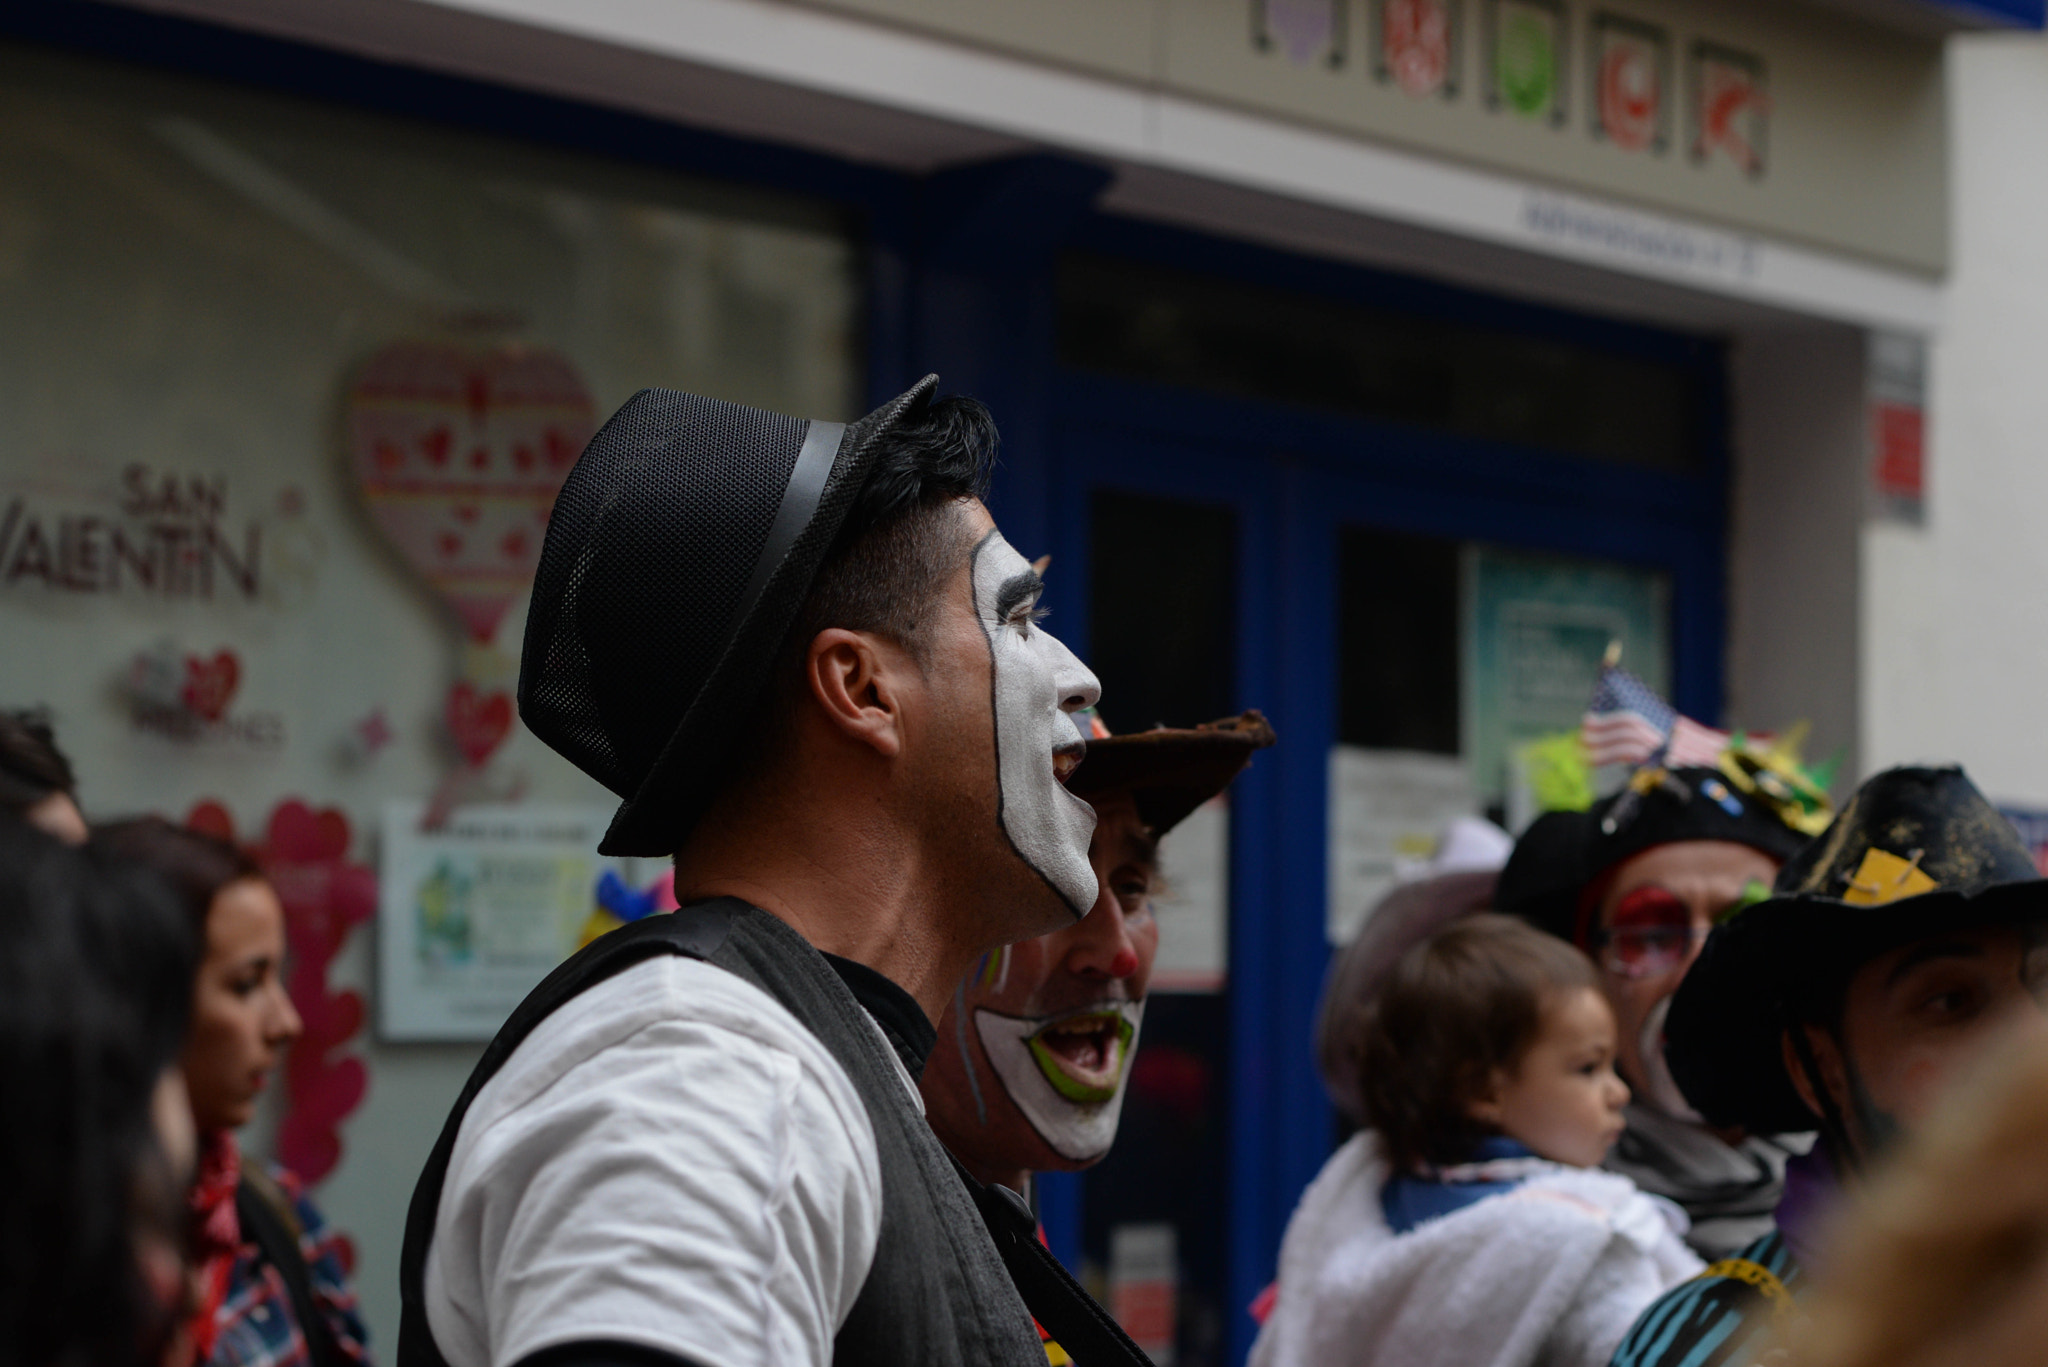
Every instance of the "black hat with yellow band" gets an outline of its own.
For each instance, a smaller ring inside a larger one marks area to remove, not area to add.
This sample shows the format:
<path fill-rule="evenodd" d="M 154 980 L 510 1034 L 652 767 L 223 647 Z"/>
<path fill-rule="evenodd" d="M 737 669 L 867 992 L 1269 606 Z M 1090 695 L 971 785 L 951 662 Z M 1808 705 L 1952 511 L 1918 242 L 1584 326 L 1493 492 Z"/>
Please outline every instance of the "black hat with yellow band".
<path fill-rule="evenodd" d="M 1957 767 L 1901 767 L 1868 779 L 1823 833 L 1782 867 L 1772 898 L 1739 908 L 1714 930 L 1674 996 L 1665 1028 L 1667 1064 L 1686 1099 L 1711 1123 L 1763 1134 L 1811 1129 L 1819 1118 L 1803 1103 L 1784 1066 L 1782 1038 L 1789 1027 L 1815 1017 L 1815 1006 L 1838 996 L 1854 969 L 1881 954 L 1928 936 L 1989 926 L 2048 923 L 2048 885 L 2014 828 Z"/>

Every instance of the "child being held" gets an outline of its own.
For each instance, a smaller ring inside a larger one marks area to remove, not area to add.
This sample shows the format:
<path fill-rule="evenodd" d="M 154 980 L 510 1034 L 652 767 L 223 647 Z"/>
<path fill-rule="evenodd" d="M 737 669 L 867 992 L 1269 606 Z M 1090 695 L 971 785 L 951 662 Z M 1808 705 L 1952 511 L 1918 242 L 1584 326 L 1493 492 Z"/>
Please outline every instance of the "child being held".
<path fill-rule="evenodd" d="M 1703 1266 L 1682 1241 L 1683 1213 L 1597 1166 L 1621 1132 L 1628 1089 L 1613 1070 L 1617 1027 L 1588 960 L 1567 943 L 1511 918 L 1487 914 L 1462 919 L 1411 948 L 1396 962 L 1358 1026 L 1359 1085 L 1369 1127 L 1340 1148 L 1303 1195 L 1283 1240 L 1276 1300 L 1250 1357 L 1250 1367 L 1430 1367 L 1600 1366 L 1650 1301 Z"/>

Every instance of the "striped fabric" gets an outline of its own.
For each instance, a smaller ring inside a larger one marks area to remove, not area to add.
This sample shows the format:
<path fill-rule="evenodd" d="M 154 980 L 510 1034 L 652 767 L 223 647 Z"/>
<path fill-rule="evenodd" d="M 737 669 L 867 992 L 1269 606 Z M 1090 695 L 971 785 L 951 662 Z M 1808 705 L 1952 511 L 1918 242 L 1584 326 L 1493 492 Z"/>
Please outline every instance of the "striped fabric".
<path fill-rule="evenodd" d="M 1801 1273 L 1781 1234 L 1774 1231 L 1664 1294 L 1637 1319 L 1611 1359 L 1610 1367 L 1746 1367 L 1756 1361 L 1786 1304 L 1800 1292 Z M 1720 1273 L 1735 1263 L 1747 1276 Z"/>
<path fill-rule="evenodd" d="M 1732 738 L 1729 733 L 1705 726 L 1682 715 L 1638 678 L 1615 665 L 1604 666 L 1582 722 L 1581 735 L 1591 763 L 1597 767 L 1612 764 L 1639 765 L 1659 757 L 1667 767 L 1712 767 Z"/>

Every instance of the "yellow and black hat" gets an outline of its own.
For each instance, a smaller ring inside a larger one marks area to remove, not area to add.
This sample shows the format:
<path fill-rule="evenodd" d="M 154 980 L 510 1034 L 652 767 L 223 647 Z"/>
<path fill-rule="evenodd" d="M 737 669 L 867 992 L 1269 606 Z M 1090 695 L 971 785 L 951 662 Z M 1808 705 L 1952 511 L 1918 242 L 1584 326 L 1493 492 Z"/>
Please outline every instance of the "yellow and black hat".
<path fill-rule="evenodd" d="M 1818 1119 L 1800 1099 L 1783 1065 L 1781 1035 L 1861 965 L 1879 954 L 1930 935 L 1991 925 L 2048 922 L 2048 886 L 2016 831 L 1958 767 L 1901 767 L 1868 779 L 1819 838 L 1784 864 L 1772 898 L 1738 909 L 1714 930 L 1674 996 L 1665 1028 L 1667 1062 L 1683 1094 L 1710 1123 L 1766 1133 L 1812 1129 Z"/>

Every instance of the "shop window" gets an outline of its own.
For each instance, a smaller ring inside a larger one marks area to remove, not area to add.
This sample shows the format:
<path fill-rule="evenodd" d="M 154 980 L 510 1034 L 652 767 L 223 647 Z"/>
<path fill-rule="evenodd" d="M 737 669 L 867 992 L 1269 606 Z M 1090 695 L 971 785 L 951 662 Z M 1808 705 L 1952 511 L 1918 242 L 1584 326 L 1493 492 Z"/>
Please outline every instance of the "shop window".
<path fill-rule="evenodd" d="M 1340 742 L 1347 745 L 1456 755 L 1459 751 L 1460 644 L 1459 639 L 1460 545 L 1454 540 L 1350 526 L 1341 530 L 1339 544 L 1337 705 Z"/>
<path fill-rule="evenodd" d="M 1 704 L 51 703 L 94 810 L 183 810 L 202 795 L 248 810 L 285 792 L 344 802 L 364 828 L 388 797 L 429 794 L 455 757 L 444 715 L 449 684 L 487 651 L 507 688 L 519 645 L 520 594 L 477 610 L 391 535 L 405 491 L 365 496 L 350 408 L 375 363 L 389 403 L 447 402 L 453 435 L 444 461 L 507 461 L 508 479 L 569 462 L 590 428 L 642 386 L 668 386 L 824 419 L 854 416 L 862 393 L 859 253 L 833 211 L 803 201 L 512 141 L 24 47 L 0 46 L 0 524 Z M 232 656 L 232 686 L 209 716 L 138 728 L 130 665 L 153 654 L 170 668 Z M 531 799 L 603 804 L 613 800 L 512 725 L 499 760 Z M 517 403 L 552 405 L 569 416 L 548 446 L 468 436 Z M 368 759 L 346 760 L 352 726 L 376 713 L 391 738 Z M 437 367 L 457 372 L 443 401 L 423 398 Z"/>
<path fill-rule="evenodd" d="M 1679 365 L 1551 337 L 1187 273 L 1145 263 L 1074 253 L 1062 259 L 1058 273 L 1058 349 L 1063 364 L 1123 378 L 1316 408 L 1473 438 L 1530 446 L 1677 473 L 1699 470 L 1705 402 L 1696 372 Z"/>

